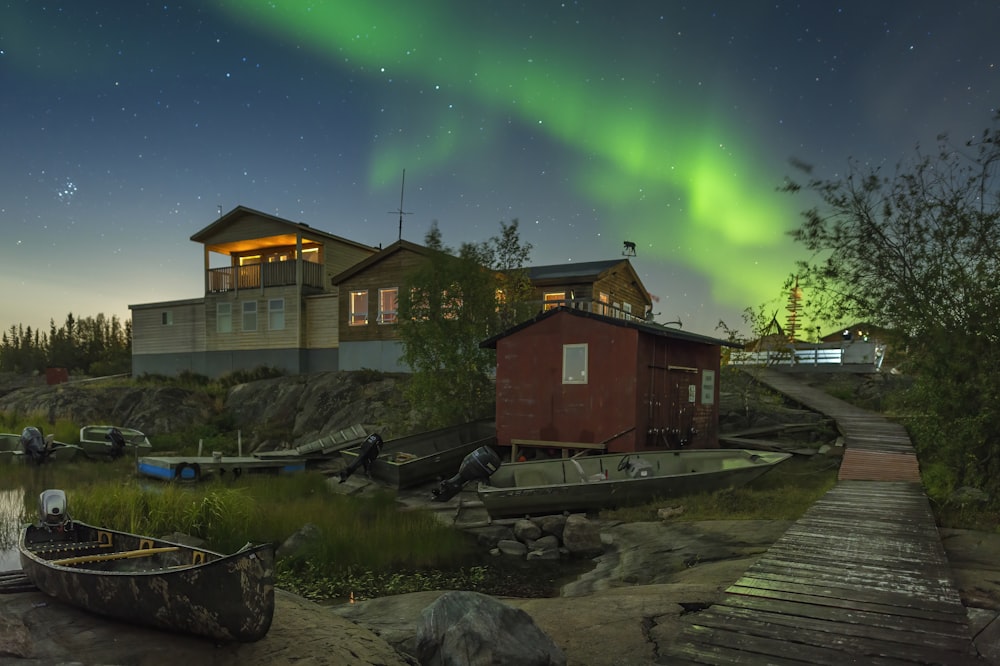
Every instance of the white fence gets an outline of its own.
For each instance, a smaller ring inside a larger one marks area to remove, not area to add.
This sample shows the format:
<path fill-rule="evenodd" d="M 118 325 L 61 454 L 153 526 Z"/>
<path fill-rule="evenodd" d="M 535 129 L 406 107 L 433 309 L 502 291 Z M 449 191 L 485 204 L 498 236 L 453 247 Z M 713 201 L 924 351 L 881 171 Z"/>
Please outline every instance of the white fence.
<path fill-rule="evenodd" d="M 875 371 L 880 370 L 885 354 L 885 346 L 871 341 L 846 341 L 837 343 L 801 344 L 790 345 L 780 349 L 753 352 L 734 350 L 730 352 L 730 363 L 734 365 L 753 365 L 810 367 L 814 366 L 821 370 L 823 366 L 869 366 Z"/>

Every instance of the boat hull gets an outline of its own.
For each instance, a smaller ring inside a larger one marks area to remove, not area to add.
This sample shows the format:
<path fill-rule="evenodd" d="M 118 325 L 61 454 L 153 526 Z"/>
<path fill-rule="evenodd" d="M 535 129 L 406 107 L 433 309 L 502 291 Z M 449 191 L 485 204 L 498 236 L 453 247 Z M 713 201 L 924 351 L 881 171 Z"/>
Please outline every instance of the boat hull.
<path fill-rule="evenodd" d="M 576 459 L 554 459 L 505 464 L 486 481 L 479 484 L 478 495 L 492 518 L 559 513 L 566 511 L 587 511 L 639 504 L 662 498 L 669 498 L 743 485 L 757 478 L 791 456 L 787 453 L 744 450 L 710 450 L 663 451 L 589 456 Z M 629 469 L 618 469 L 624 459 L 642 461 L 643 476 L 630 476 Z"/>
<path fill-rule="evenodd" d="M 247 546 L 230 556 L 166 541 L 96 527 L 73 521 L 68 529 L 48 528 L 31 524 L 22 530 L 19 541 L 20 561 L 24 573 L 43 592 L 59 600 L 92 612 L 127 622 L 172 631 L 198 635 L 222 642 L 254 642 L 265 636 L 271 625 L 274 607 L 274 550 L 271 544 Z"/>
<path fill-rule="evenodd" d="M 379 456 L 370 465 L 369 474 L 374 478 L 394 488 L 403 489 L 437 481 L 452 476 L 458 469 L 465 456 L 482 446 L 493 446 L 496 442 L 495 421 L 483 420 L 386 441 Z M 342 451 L 341 454 L 349 464 L 356 460 L 360 449 Z"/>
<path fill-rule="evenodd" d="M 32 458 L 24 452 L 21 445 L 19 434 L 7 433 L 0 433 L 0 464 L 8 463 L 19 464 L 32 464 Z M 75 459 L 83 450 L 78 446 L 57 442 L 53 442 L 49 453 L 44 462 L 67 462 Z"/>
<path fill-rule="evenodd" d="M 108 433 L 116 426 L 106 425 L 90 425 L 80 428 L 79 445 L 86 456 L 94 458 L 112 458 L 116 456 L 116 452 L 107 438 Z M 153 446 L 143 432 L 134 429 L 123 427 L 117 427 L 125 439 L 125 448 L 124 453 L 131 456 L 150 455 Z"/>

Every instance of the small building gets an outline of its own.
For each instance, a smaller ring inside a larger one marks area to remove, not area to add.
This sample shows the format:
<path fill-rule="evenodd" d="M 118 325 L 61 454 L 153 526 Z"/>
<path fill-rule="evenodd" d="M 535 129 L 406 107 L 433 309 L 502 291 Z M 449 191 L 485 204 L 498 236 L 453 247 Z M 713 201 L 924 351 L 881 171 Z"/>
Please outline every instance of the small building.
<path fill-rule="evenodd" d="M 215 377 L 231 372 L 265 366 L 295 374 L 338 369 L 338 293 L 330 278 L 379 250 L 299 223 L 240 206 L 193 235 L 190 240 L 202 244 L 204 292 L 199 298 L 129 305 L 132 315 L 133 375 L 150 374 L 176 375 L 184 371 Z"/>
<path fill-rule="evenodd" d="M 541 303 L 541 309 L 546 310 L 565 305 L 618 318 L 645 320 L 652 309 L 652 298 L 628 259 L 614 259 L 610 260 L 537 266 L 527 267 L 527 274 L 535 290 L 535 298 Z"/>
<path fill-rule="evenodd" d="M 499 447 L 524 442 L 557 446 L 573 443 L 601 445 L 610 453 L 687 447 L 706 448 L 718 447 L 719 373 L 722 346 L 738 347 L 733 343 L 656 324 L 610 316 L 559 305 L 480 344 L 497 350 L 496 403 L 497 438 Z"/>

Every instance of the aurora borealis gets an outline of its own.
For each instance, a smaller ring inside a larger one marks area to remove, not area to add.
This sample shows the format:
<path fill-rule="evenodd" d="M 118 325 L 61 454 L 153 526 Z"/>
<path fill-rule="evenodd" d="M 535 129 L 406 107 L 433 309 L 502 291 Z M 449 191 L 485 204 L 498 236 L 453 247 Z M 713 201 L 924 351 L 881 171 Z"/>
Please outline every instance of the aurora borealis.
<path fill-rule="evenodd" d="M 943 131 L 965 138 L 987 127 L 996 106 L 992 88 L 998 74 L 989 29 L 1000 16 L 1000 9 L 978 2 L 795 3 L 731 2 L 307 2 L 244 0 L 191 5 L 77 2 L 63 6 L 9 1 L 0 12 L 0 71 L 4 71 L 2 177 L 0 276 L 26 297 L 4 300 L 1 325 L 59 323 L 67 313 L 128 315 L 127 304 L 197 297 L 201 291 L 201 252 L 188 238 L 224 211 L 243 204 L 365 243 L 386 245 L 396 240 L 401 173 L 406 170 L 404 237 L 417 243 L 436 220 L 448 245 L 483 240 L 499 230 L 499 221 L 517 218 L 535 264 L 616 258 L 625 239 L 637 243 L 633 264 L 657 302 L 660 321 L 682 320 L 686 330 L 712 334 L 719 319 L 737 325 L 742 308 L 784 300 L 780 288 L 801 252 L 786 237 L 806 202 L 776 191 L 797 159 L 827 178 L 843 172 L 849 157 L 889 168 Z"/>

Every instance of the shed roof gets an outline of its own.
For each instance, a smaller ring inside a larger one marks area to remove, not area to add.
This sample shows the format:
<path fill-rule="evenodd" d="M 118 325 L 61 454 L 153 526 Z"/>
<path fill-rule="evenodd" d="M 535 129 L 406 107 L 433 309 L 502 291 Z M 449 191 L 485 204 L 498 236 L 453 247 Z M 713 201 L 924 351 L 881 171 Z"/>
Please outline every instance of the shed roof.
<path fill-rule="evenodd" d="M 700 344 L 738 348 L 743 348 L 739 344 L 724 340 L 667 327 L 659 324 L 611 317 L 566 306 L 560 306 L 543 312 L 492 337 L 481 342 L 479 346 L 483 348 L 495 348 L 498 340 L 513 334 L 546 319 L 563 313 L 573 316 L 591 319 L 610 325 L 634 329 L 645 334 Z"/>

